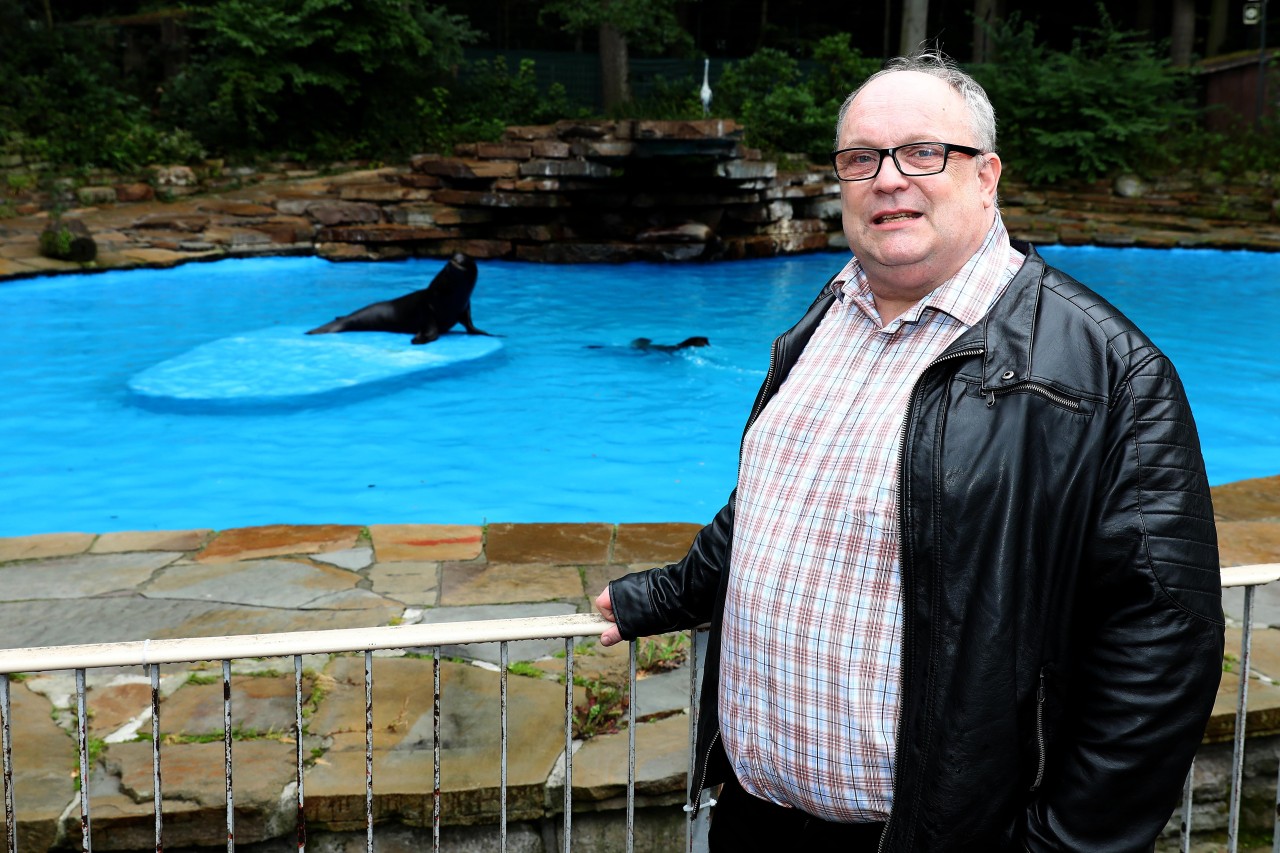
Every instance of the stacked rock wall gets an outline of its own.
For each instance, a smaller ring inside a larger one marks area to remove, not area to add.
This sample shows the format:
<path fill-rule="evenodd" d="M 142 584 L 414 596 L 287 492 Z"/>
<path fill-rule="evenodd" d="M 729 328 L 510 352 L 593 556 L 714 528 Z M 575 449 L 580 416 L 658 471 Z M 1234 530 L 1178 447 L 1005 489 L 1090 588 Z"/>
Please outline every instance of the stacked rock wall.
<path fill-rule="evenodd" d="M 807 167 L 788 173 L 741 144 L 742 129 L 729 119 L 679 122 L 630 121 L 509 128 L 502 142 L 461 145 L 452 156 L 421 155 L 412 159 L 409 171 L 385 176 L 383 182 L 346 187 L 342 199 L 381 206 L 381 222 L 366 208 L 364 220 L 322 227 L 316 235 L 317 253 L 334 259 L 448 254 L 460 250 L 476 257 L 566 263 L 640 260 L 683 260 L 757 257 L 827 249 L 831 232 L 839 233 L 838 191 L 834 177 Z"/>

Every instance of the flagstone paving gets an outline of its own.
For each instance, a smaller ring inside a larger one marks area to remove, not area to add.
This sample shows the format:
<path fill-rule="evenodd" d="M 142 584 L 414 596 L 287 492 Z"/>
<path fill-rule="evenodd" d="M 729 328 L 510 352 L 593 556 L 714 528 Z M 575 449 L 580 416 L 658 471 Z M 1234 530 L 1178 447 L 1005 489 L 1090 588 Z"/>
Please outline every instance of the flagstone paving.
<path fill-rule="evenodd" d="M 401 525 L 270 525 L 243 529 L 52 534 L 0 539 L 0 648 L 479 620 L 590 612 L 595 595 L 611 578 L 681 557 L 698 527 L 686 524 L 569 524 Z M 374 802 L 380 849 L 420 849 L 432 839 L 434 779 L 434 648 L 375 652 L 372 659 Z M 492 849 L 500 792 L 499 643 L 441 647 L 441 832 L 465 849 Z M 507 804 L 511 850 L 546 851 L 557 834 L 562 806 L 566 648 L 564 639 L 509 642 L 508 750 Z M 308 832 L 336 851 L 363 842 L 365 811 L 364 656 L 319 654 L 303 656 L 305 810 Z M 293 793 L 297 756 L 293 659 L 236 660 L 232 666 L 233 771 L 237 843 L 291 842 L 298 817 Z M 161 667 L 159 719 L 166 846 L 176 847 L 225 844 L 222 666 L 209 662 Z M 141 668 L 117 667 L 87 673 L 87 706 L 95 759 L 90 781 L 93 845 L 104 850 L 153 849 L 151 685 Z M 70 672 L 32 673 L 10 681 L 15 801 L 21 850 L 80 845 L 74 678 Z M 663 659 L 687 651 L 688 641 L 665 637 L 664 645 L 644 645 L 636 695 L 637 790 L 642 821 L 635 849 L 659 851 L 683 848 L 690 675 L 687 660 L 668 672 Z M 624 827 L 627 731 L 605 732 L 576 745 L 573 767 L 576 836 L 585 850 L 611 848 Z M 1215 488 L 1223 565 L 1280 561 L 1280 476 Z M 1280 742 L 1280 583 L 1256 592 L 1248 715 L 1250 743 Z M 627 684 L 627 648 L 604 649 L 588 637 L 574 643 L 575 705 L 584 708 L 607 685 Z M 1206 741 L 1229 750 L 1238 687 L 1242 591 L 1226 592 L 1229 657 Z M 1197 776 L 1197 802 L 1209 821 L 1215 820 L 1217 786 Z M 1197 762 L 1197 773 L 1217 773 L 1230 766 L 1216 752 Z"/>
<path fill-rule="evenodd" d="M 683 554 L 697 529 L 695 525 L 396 525 L 268 525 L 241 529 L 58 534 L 0 539 L 0 648 L 588 613 L 603 583 L 632 569 L 666 562 Z M 223 690 L 219 663 L 162 666 L 159 712 L 166 846 L 216 845 L 225 841 L 225 786 L 223 778 Z M 86 701 L 95 756 L 90 786 L 93 845 L 105 851 L 153 848 L 151 684 L 140 667 L 88 671 Z M 234 661 L 231 708 L 237 843 L 292 837 L 297 817 L 292 797 L 296 760 L 293 660 Z M 499 809 L 501 735 L 499 643 L 445 646 L 441 652 L 441 823 L 459 840 L 464 826 L 494 827 Z M 543 850 L 546 844 L 519 824 L 554 822 L 562 808 L 566 642 L 553 639 L 508 642 L 509 661 L 519 664 L 509 675 L 507 809 L 514 849 Z M 68 672 L 30 674 L 12 682 L 15 780 L 23 849 L 80 844 L 74 677 Z M 307 655 L 303 688 L 307 832 L 362 834 L 366 816 L 363 656 Z M 373 659 L 374 814 L 383 838 L 383 824 L 429 831 L 433 821 L 433 648 L 376 653 Z M 684 773 L 688 762 L 688 664 L 673 672 L 642 673 L 637 688 L 638 755 L 641 814 L 666 809 L 640 832 L 653 851 L 683 846 Z M 613 800 L 626 780 L 626 732 L 598 735 L 574 759 L 575 810 L 626 809 Z M 588 638 L 575 643 L 575 676 L 583 683 L 627 683 L 627 648 L 603 649 Z M 622 820 L 582 829 L 603 840 L 622 831 Z M 573 703 L 585 707 L 588 693 L 578 685 Z M 465 843 L 485 844 L 483 833 Z"/>

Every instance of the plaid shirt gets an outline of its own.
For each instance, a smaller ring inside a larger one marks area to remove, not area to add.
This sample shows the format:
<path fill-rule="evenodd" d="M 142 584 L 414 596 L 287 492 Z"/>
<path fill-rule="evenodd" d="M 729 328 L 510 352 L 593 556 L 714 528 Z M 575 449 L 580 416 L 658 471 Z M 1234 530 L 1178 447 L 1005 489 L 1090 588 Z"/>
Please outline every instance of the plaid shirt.
<path fill-rule="evenodd" d="M 719 702 L 723 742 L 743 787 L 755 796 L 837 822 L 883 821 L 890 813 L 899 706 L 901 633 L 900 544 L 897 501 L 899 449 L 908 396 L 920 374 L 946 347 L 987 312 L 1023 262 L 997 214 L 983 244 L 956 275 L 883 328 L 860 263 L 854 257 L 837 278 L 838 296 L 783 384 L 745 436 L 738 483 L 729 584 L 724 621 Z"/>

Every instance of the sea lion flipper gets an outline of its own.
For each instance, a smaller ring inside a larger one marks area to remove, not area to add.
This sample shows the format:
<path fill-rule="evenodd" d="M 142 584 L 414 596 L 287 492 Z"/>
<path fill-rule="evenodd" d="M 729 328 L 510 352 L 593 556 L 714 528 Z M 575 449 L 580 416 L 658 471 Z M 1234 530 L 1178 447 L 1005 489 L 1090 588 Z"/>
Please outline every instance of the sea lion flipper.
<path fill-rule="evenodd" d="M 310 330 L 305 333 L 309 335 L 318 334 L 326 334 L 340 331 L 340 325 L 343 318 L 339 317 L 334 320 L 319 327 Z"/>
<path fill-rule="evenodd" d="M 437 324 L 433 316 L 427 318 L 424 326 L 415 336 L 410 343 L 417 345 L 425 344 L 434 341 L 440 337 L 440 332 Z"/>
<path fill-rule="evenodd" d="M 479 329 L 474 325 L 471 318 L 470 305 L 468 303 L 459 316 L 458 320 L 469 335 L 474 335 L 495 336 L 490 333 Z"/>

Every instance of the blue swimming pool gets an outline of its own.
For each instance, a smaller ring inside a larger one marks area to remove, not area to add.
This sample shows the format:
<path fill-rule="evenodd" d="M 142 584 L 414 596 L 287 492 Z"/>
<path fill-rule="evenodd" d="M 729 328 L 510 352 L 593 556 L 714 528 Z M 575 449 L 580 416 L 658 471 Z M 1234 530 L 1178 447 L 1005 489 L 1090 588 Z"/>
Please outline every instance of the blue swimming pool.
<path fill-rule="evenodd" d="M 1 490 L 0 534 L 235 526 L 268 523 L 481 523 L 487 521 L 705 521 L 719 508 L 733 484 L 741 422 L 767 366 L 768 341 L 796 318 L 843 258 L 836 254 L 704 265 L 546 266 L 482 261 L 472 309 L 477 326 L 501 335 L 502 348 L 481 358 L 311 401 L 291 399 L 282 405 L 165 408 L 137 398 L 128 383 L 149 368 L 231 335 L 321 323 L 366 304 L 426 286 L 441 261 L 337 265 L 312 258 L 262 258 L 189 265 L 170 270 L 83 275 L 0 283 Z M 1048 247 L 1043 253 L 1128 311 L 1174 358 L 1190 391 L 1213 483 L 1280 473 L 1280 365 L 1271 353 L 1271 332 L 1280 322 L 1280 255 L 1239 252 Z M 712 346 L 671 354 L 640 351 L 628 345 L 637 337 L 670 344 L 694 335 L 708 336 Z"/>

